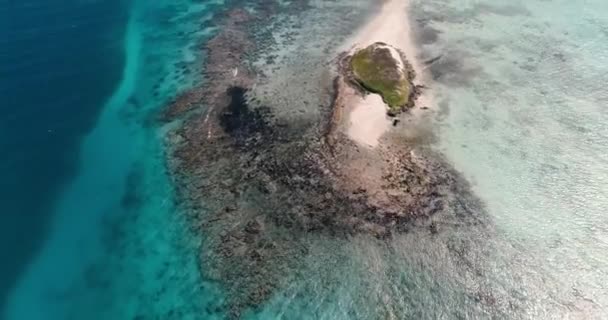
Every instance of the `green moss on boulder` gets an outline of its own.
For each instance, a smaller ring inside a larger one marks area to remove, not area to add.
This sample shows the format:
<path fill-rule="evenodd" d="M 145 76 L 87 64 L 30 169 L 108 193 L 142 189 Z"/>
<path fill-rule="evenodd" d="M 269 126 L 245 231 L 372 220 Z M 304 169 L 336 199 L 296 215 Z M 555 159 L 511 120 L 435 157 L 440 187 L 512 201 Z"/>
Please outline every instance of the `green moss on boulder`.
<path fill-rule="evenodd" d="M 411 68 L 407 62 L 402 59 L 398 50 L 384 43 L 375 43 L 365 48 L 356 51 L 351 58 L 350 65 L 352 69 L 352 73 L 356 81 L 367 90 L 381 95 L 384 101 L 389 107 L 389 113 L 394 114 L 398 113 L 409 104 L 413 88 L 410 77 L 411 73 Z"/>

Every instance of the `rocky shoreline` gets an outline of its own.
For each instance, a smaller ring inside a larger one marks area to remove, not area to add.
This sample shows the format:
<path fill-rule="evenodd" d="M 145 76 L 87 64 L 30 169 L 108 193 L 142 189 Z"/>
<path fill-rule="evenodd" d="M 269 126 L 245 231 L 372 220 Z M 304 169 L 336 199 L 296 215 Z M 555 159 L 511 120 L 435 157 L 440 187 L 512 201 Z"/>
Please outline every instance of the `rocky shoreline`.
<path fill-rule="evenodd" d="M 318 106 L 321 116 L 316 123 L 303 129 L 300 124 L 277 117 L 271 108 L 261 105 L 251 93 L 257 77 L 256 70 L 247 63 L 247 57 L 257 49 L 247 30 L 256 20 L 244 10 L 233 10 L 228 14 L 223 30 L 207 44 L 206 85 L 179 96 L 167 109 L 164 120 L 184 119 L 182 126 L 170 134 L 169 143 L 174 151 L 169 158 L 182 196 L 190 213 L 193 227 L 204 239 L 200 258 L 202 271 L 206 277 L 217 280 L 226 288 L 231 317 L 238 318 L 244 309 L 257 306 L 264 302 L 307 254 L 307 237 L 311 234 L 326 237 L 348 238 L 360 233 L 389 241 L 394 234 L 422 228 L 430 234 L 441 232 L 441 219 L 435 219 L 448 211 L 462 217 L 481 211 L 481 204 L 470 194 L 468 184 L 437 154 L 425 146 L 390 138 L 373 150 L 359 146 L 344 133 L 348 96 L 357 93 L 344 77 L 336 71 L 330 103 Z M 470 198 L 462 202 L 463 194 Z"/>

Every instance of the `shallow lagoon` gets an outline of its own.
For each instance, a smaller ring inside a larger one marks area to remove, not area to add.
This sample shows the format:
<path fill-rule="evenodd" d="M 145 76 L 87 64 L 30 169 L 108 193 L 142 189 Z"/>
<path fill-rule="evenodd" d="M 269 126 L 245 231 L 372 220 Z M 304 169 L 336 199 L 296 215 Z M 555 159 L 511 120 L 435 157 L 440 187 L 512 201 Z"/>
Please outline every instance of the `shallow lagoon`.
<path fill-rule="evenodd" d="M 517 280 L 526 284 L 536 282 L 532 278 L 542 279 L 543 285 L 531 292 L 531 308 L 534 318 L 599 318 L 607 312 L 606 288 L 608 260 L 603 253 L 608 247 L 608 222 L 603 209 L 608 206 L 608 192 L 604 185 L 608 176 L 608 162 L 605 139 L 608 135 L 607 115 L 604 109 L 608 95 L 602 84 L 606 82 L 608 65 L 606 31 L 607 19 L 602 13 L 608 8 L 604 2 L 532 1 L 503 4 L 496 1 L 460 1 L 447 4 L 442 1 L 418 2 L 413 13 L 427 36 L 422 39 L 425 54 L 445 53 L 451 58 L 431 69 L 439 81 L 437 93 L 444 110 L 441 133 L 441 149 L 475 185 L 475 191 L 487 204 L 500 236 L 515 247 L 514 254 L 522 263 L 509 263 L 511 268 L 525 275 Z M 535 300 L 546 293 L 547 298 Z"/>

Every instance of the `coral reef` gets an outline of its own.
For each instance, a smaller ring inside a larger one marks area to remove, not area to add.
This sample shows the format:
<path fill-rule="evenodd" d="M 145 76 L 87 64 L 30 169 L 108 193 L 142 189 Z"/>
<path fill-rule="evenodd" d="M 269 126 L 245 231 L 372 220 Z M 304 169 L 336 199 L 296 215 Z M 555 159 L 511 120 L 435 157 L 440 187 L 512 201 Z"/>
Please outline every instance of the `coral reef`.
<path fill-rule="evenodd" d="M 431 234 L 438 232 L 438 227 L 430 218 L 449 208 L 460 208 L 460 212 L 471 212 L 471 202 L 462 202 L 454 195 L 467 193 L 468 185 L 433 152 L 409 145 L 387 145 L 367 154 L 335 127 L 343 108 L 340 93 L 347 84 L 342 76 L 335 74 L 333 102 L 318 106 L 321 116 L 312 129 L 303 131 L 296 118 L 291 122 L 276 118 L 272 109 L 261 104 L 249 95 L 255 83 L 256 72 L 243 58 L 255 52 L 256 44 L 250 40 L 249 29 L 257 20 L 242 10 L 234 10 L 227 16 L 226 27 L 208 44 L 207 83 L 175 100 L 167 110 L 166 119 L 190 115 L 177 130 L 171 133 L 169 142 L 174 150 L 170 160 L 185 205 L 189 206 L 193 228 L 203 237 L 200 257 L 201 269 L 205 277 L 219 281 L 227 292 L 227 304 L 231 318 L 239 318 L 244 310 L 261 305 L 288 279 L 308 252 L 310 236 L 348 239 L 351 235 L 362 234 L 389 240 L 394 233 L 408 232 L 414 220 Z M 414 74 L 407 72 L 403 75 L 409 81 Z M 202 113 L 196 107 L 201 105 L 207 106 Z M 363 161 L 374 165 L 362 166 Z M 409 97 L 415 91 L 409 88 Z"/>

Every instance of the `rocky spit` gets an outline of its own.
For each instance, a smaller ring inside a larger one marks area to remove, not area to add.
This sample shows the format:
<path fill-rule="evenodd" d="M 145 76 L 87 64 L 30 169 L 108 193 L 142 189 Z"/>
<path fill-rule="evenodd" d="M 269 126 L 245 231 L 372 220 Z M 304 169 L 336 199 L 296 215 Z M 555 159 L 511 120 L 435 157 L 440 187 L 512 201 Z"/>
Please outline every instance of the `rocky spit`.
<path fill-rule="evenodd" d="M 448 211 L 462 217 L 472 216 L 482 205 L 470 194 L 468 185 L 440 156 L 424 146 L 390 138 L 373 150 L 359 146 L 344 134 L 344 115 L 348 113 L 345 95 L 364 94 L 348 83 L 336 67 L 332 102 L 322 106 L 318 122 L 305 129 L 296 123 L 277 118 L 272 109 L 258 103 L 249 90 L 255 85 L 257 71 L 246 62 L 260 45 L 249 31 L 264 18 L 250 16 L 245 10 L 234 10 L 227 14 L 222 31 L 206 44 L 205 86 L 192 89 L 174 100 L 163 117 L 167 121 L 181 120 L 179 127 L 169 135 L 169 143 L 173 151 L 170 156 L 170 163 L 195 232 L 203 237 L 200 255 L 201 269 L 205 277 L 219 281 L 227 291 L 227 305 L 233 318 L 238 318 L 243 310 L 263 303 L 307 254 L 307 235 L 347 238 L 357 234 L 365 234 L 388 241 L 394 234 L 422 228 L 432 235 L 443 231 L 438 217 Z"/>

